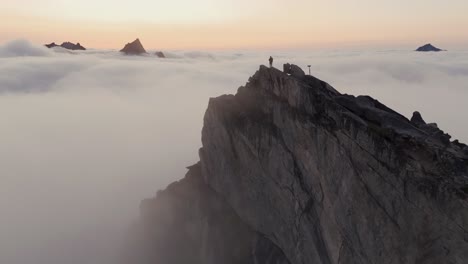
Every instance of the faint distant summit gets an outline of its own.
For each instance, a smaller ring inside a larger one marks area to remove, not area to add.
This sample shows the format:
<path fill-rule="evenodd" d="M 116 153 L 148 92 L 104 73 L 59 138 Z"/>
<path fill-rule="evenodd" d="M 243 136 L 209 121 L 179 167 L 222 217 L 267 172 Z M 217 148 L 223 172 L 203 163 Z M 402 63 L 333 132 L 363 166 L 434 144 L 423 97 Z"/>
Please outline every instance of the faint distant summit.
<path fill-rule="evenodd" d="M 75 44 L 70 42 L 65 42 L 61 44 L 61 47 L 71 50 L 86 50 L 86 48 L 85 48 L 79 43 Z"/>
<path fill-rule="evenodd" d="M 128 55 L 138 55 L 147 53 L 143 46 L 138 38 L 136 40 L 132 42 L 125 45 L 125 47 L 119 52 L 123 52 Z"/>
<path fill-rule="evenodd" d="M 434 52 L 445 51 L 436 47 L 431 44 L 427 44 L 423 46 L 422 46 L 417 49 L 416 50 L 416 51 L 421 52 L 428 52 L 432 51 Z"/>
<path fill-rule="evenodd" d="M 60 45 L 58 45 L 54 42 L 53 42 L 49 44 L 45 44 L 45 45 L 47 48 L 51 48 L 59 46 Z"/>
<path fill-rule="evenodd" d="M 86 48 L 80 45 L 82 44 L 79 43 L 75 44 L 70 42 L 65 42 L 60 45 L 58 45 L 54 42 L 53 42 L 49 44 L 44 45 L 48 48 L 61 47 L 70 50 L 86 50 Z"/>
<path fill-rule="evenodd" d="M 166 58 L 165 54 L 161 51 L 158 51 L 154 54 L 159 58 Z"/>

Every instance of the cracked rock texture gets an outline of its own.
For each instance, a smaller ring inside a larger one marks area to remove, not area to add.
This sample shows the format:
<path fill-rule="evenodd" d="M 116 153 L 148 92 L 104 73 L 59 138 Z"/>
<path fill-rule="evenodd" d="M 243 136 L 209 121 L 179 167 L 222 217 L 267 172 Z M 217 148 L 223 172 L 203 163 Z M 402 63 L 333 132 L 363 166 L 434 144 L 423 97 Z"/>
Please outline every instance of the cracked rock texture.
<path fill-rule="evenodd" d="M 199 163 L 191 167 L 184 179 L 171 185 L 151 199 L 143 201 L 141 207 L 141 219 L 131 236 L 133 256 L 129 256 L 132 263 L 182 264 L 187 263 L 276 263 L 280 264 L 341 263 L 468 263 L 468 147 L 457 141 L 450 141 L 450 136 L 438 128 L 436 124 L 426 124 L 421 115 L 417 112 L 411 121 L 371 97 L 340 94 L 328 84 L 311 76 L 299 74 L 290 75 L 273 68 L 261 67 L 245 86 L 239 88 L 236 95 L 225 95 L 211 99 L 205 116 Z"/>

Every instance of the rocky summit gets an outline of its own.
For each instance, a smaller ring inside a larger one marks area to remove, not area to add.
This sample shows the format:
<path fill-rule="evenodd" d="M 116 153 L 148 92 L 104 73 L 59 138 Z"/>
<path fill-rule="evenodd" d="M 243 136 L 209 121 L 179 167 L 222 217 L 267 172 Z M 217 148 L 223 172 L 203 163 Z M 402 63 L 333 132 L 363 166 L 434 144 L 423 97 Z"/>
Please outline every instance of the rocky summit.
<path fill-rule="evenodd" d="M 43 45 L 46 46 L 48 48 L 53 48 L 58 46 L 60 46 L 55 43 L 55 42 L 51 42 L 53 43 Z"/>
<path fill-rule="evenodd" d="M 147 53 L 139 39 L 136 39 L 136 40 L 130 43 L 127 43 L 122 50 L 119 51 L 122 52 L 128 55 L 136 55 L 145 54 Z"/>
<path fill-rule="evenodd" d="M 61 47 L 71 50 L 86 50 L 86 48 L 85 48 L 79 43 L 75 44 L 70 42 L 65 42 L 61 44 Z"/>
<path fill-rule="evenodd" d="M 186 177 L 141 203 L 141 217 L 128 239 L 126 263 L 184 264 L 188 263 L 211 264 L 278 264 L 437 263 L 463 264 L 468 258 L 468 146 L 453 140 L 435 124 L 427 124 L 418 112 L 410 120 L 371 97 L 342 94 L 325 82 L 304 74 L 298 66 L 286 65 L 285 72 L 263 66 L 251 77 L 246 85 L 239 88 L 236 95 L 224 95 L 210 100 L 204 119 L 202 134 L 202 147 L 199 152 L 200 162 L 188 168 Z"/>
<path fill-rule="evenodd" d="M 49 44 L 44 45 L 48 48 L 61 47 L 70 50 L 86 50 L 86 48 L 80 45 L 82 44 L 79 43 L 75 44 L 70 42 L 64 42 L 60 45 L 58 45 L 54 42 L 53 42 Z"/>
<path fill-rule="evenodd" d="M 416 50 L 416 51 L 423 52 L 429 52 L 431 51 L 436 52 L 443 51 L 443 50 L 436 47 L 431 44 L 427 44 L 423 46 L 422 46 L 417 49 Z"/>

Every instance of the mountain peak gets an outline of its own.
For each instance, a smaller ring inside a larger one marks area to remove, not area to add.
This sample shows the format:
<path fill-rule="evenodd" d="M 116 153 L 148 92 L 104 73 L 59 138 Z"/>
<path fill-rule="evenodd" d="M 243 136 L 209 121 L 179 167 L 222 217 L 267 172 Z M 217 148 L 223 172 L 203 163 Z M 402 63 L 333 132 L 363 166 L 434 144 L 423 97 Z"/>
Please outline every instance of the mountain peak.
<path fill-rule="evenodd" d="M 58 45 L 54 42 L 53 42 L 49 44 L 44 45 L 48 48 L 61 47 L 70 50 L 86 50 L 86 48 L 80 45 L 82 44 L 79 43 L 75 44 L 70 42 L 64 42 L 60 45 Z"/>
<path fill-rule="evenodd" d="M 137 39 L 130 43 L 127 43 L 122 50 L 119 51 L 122 52 L 128 55 L 138 55 L 142 54 L 147 53 L 139 39 L 138 37 Z"/>
<path fill-rule="evenodd" d="M 412 121 L 369 96 L 354 96 L 340 93 L 327 83 L 312 76 L 291 73 L 295 65 L 285 65 L 285 72 L 263 66 L 233 95 L 224 95 L 210 100 L 204 119 L 199 163 L 191 167 L 185 178 L 142 203 L 141 223 L 138 227 L 141 244 L 133 244 L 136 254 L 149 262 L 176 263 L 269 263 L 292 264 L 321 263 L 419 263 L 430 259 L 430 263 L 463 263 L 468 253 L 467 235 L 468 225 L 468 147 L 457 141 L 450 141 L 450 136 L 438 128 L 436 124 L 426 124 L 420 113 L 415 113 Z"/>
<path fill-rule="evenodd" d="M 81 46 L 79 42 L 76 44 L 69 42 L 65 42 L 60 45 L 60 46 L 67 49 L 72 50 L 86 50 L 86 48 L 82 47 L 84 46 Z"/>
<path fill-rule="evenodd" d="M 443 51 L 443 50 L 436 47 L 429 43 L 430 44 L 427 44 L 418 48 L 416 51 L 424 52 L 433 51 L 437 52 L 442 51 Z"/>

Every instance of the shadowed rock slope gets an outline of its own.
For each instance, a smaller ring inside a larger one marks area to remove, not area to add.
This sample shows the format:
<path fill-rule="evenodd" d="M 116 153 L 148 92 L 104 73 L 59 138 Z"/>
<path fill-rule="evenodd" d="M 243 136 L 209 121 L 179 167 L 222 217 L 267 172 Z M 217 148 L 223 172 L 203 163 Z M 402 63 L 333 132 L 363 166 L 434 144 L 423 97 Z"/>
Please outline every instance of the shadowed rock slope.
<path fill-rule="evenodd" d="M 311 76 L 286 74 L 276 69 L 262 66 L 245 86 L 239 88 L 236 95 L 225 95 L 211 99 L 205 117 L 199 163 L 189 168 L 186 177 L 141 204 L 141 219 L 131 237 L 132 253 L 129 257 L 132 263 L 204 263 L 279 263 L 301 264 L 324 263 L 465 263 L 468 258 L 468 148 L 464 144 L 454 141 L 434 124 L 427 124 L 418 112 L 411 121 L 368 96 L 357 97 L 341 94 L 326 83 Z"/>
<path fill-rule="evenodd" d="M 139 39 L 137 38 L 136 40 L 130 43 L 127 43 L 122 50 L 119 51 L 122 52 L 126 54 L 127 55 L 138 55 L 145 54 L 147 53 Z"/>

